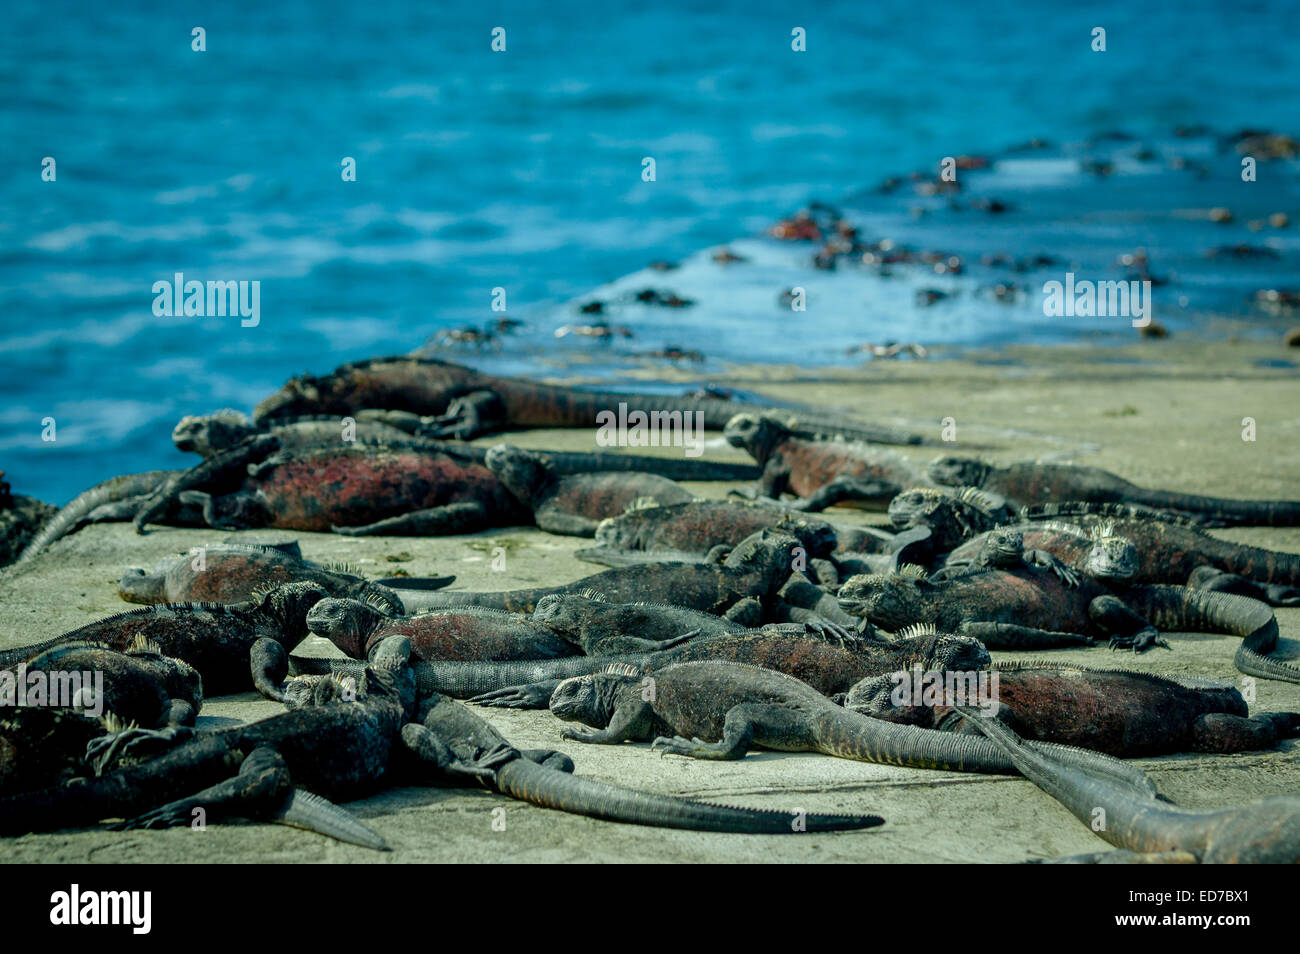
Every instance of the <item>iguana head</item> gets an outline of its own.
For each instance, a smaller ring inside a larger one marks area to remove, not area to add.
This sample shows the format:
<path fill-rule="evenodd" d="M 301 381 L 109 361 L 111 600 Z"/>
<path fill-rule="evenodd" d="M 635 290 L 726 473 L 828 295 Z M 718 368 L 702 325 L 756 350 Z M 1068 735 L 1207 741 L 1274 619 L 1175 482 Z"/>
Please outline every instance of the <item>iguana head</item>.
<path fill-rule="evenodd" d="M 765 462 L 777 444 L 789 434 L 788 428 L 783 422 L 769 415 L 749 413 L 741 413 L 732 417 L 724 427 L 724 436 L 728 443 L 735 447 L 745 450 L 758 462 Z"/>
<path fill-rule="evenodd" d="M 853 685 L 845 696 L 842 703 L 845 708 L 874 718 L 882 718 L 892 722 L 929 727 L 933 719 L 933 709 L 922 705 L 905 705 L 896 701 L 899 684 L 898 674 L 891 673 L 868 677 Z"/>
<path fill-rule="evenodd" d="M 125 601 L 134 603 L 151 604 L 165 602 L 165 578 L 159 573 L 150 574 L 142 567 L 132 567 L 123 572 L 118 584 L 120 597 Z"/>
<path fill-rule="evenodd" d="M 938 632 L 932 624 L 914 624 L 899 631 L 892 645 L 900 654 L 900 664 L 909 668 L 916 663 L 926 669 L 964 671 L 982 670 L 991 664 L 991 656 L 983 644 L 977 639 Z"/>
<path fill-rule="evenodd" d="M 994 468 L 988 463 L 975 458 L 946 455 L 937 458 L 927 466 L 927 472 L 931 479 L 938 483 L 950 486 L 964 486 L 981 487 Z"/>
<path fill-rule="evenodd" d="M 1085 560 L 1084 571 L 1088 576 L 1099 579 L 1124 582 L 1133 579 L 1138 572 L 1140 559 L 1136 545 L 1126 538 L 1116 535 L 1111 525 L 1102 525 L 1093 531 L 1093 545 Z"/>
<path fill-rule="evenodd" d="M 797 550 L 802 546 L 794 536 L 769 528 L 764 528 L 738 543 L 724 561 L 724 565 L 733 569 L 757 571 L 764 577 L 769 588 L 774 588 L 784 582 L 793 570 Z M 759 597 L 766 594 L 753 594 Z"/>
<path fill-rule="evenodd" d="M 196 452 L 205 457 L 230 448 L 260 431 L 245 414 L 227 408 L 209 415 L 183 417 L 172 432 L 172 438 L 177 448 L 184 452 Z"/>
<path fill-rule="evenodd" d="M 601 596 L 591 590 L 580 595 L 568 594 L 550 594 L 539 599 L 529 619 L 555 631 L 567 639 L 578 639 L 595 611 L 607 605 Z"/>
<path fill-rule="evenodd" d="M 308 619 L 310 612 L 318 602 L 326 597 L 326 591 L 316 583 L 299 581 L 256 593 L 252 601 L 254 611 L 270 616 L 278 625 L 282 641 L 289 649 L 295 646 L 308 635 Z"/>
<path fill-rule="evenodd" d="M 622 696 L 629 690 L 636 691 L 637 684 L 646 677 L 631 667 L 614 665 L 604 672 L 565 679 L 555 688 L 549 703 L 549 709 L 554 716 L 565 721 L 575 721 L 594 728 L 605 728 L 610 722 Z"/>
<path fill-rule="evenodd" d="M 377 626 L 388 617 L 378 608 L 362 601 L 343 598 L 324 598 L 311 607 L 306 616 L 306 624 L 311 633 L 328 639 L 347 655 L 355 659 L 366 659 L 368 639 Z"/>
<path fill-rule="evenodd" d="M 531 502 L 537 493 L 552 479 L 552 471 L 541 455 L 505 444 L 501 444 L 488 449 L 484 463 L 513 495 L 524 502 Z"/>
<path fill-rule="evenodd" d="M 184 660 L 164 655 L 156 643 L 137 637 L 126 653 L 138 663 L 153 672 L 161 683 L 168 698 L 184 700 L 190 704 L 196 713 L 201 709 L 203 698 L 202 678 L 198 671 Z"/>
<path fill-rule="evenodd" d="M 896 632 L 909 625 L 928 620 L 931 608 L 918 580 L 914 577 L 902 575 L 865 574 L 852 577 L 843 584 L 838 593 L 838 601 L 846 613 L 863 618 L 887 630 Z"/>
<path fill-rule="evenodd" d="M 896 495 L 888 506 L 889 517 L 896 530 L 901 531 L 916 527 L 928 527 L 932 532 L 932 546 L 939 552 L 953 549 L 972 535 L 983 532 L 995 524 L 1001 518 L 995 509 L 996 503 L 989 497 L 972 488 L 963 487 L 959 490 L 935 488 L 913 488 Z"/>
<path fill-rule="evenodd" d="M 976 562 L 983 566 L 1004 569 L 1019 567 L 1024 553 L 1024 543 L 1022 530 L 1007 527 L 989 531 Z"/>

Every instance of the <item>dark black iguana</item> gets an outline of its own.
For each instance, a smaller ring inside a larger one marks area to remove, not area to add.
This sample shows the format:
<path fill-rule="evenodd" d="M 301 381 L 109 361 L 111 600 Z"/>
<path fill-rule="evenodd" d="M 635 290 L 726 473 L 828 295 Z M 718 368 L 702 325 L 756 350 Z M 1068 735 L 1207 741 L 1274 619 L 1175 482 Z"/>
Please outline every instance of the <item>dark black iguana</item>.
<path fill-rule="evenodd" d="M 1022 740 L 999 720 L 981 718 L 976 710 L 968 709 L 963 713 L 1023 774 L 1119 851 L 1084 855 L 1060 860 L 1069 862 L 1242 863 L 1300 863 L 1300 795 L 1278 795 L 1251 805 L 1205 812 L 1189 811 L 1160 798 L 1149 788 L 1138 787 L 1092 771 L 1088 766 L 1065 764 L 1058 757 Z"/>
<path fill-rule="evenodd" d="M 949 486 L 972 486 L 998 494 L 1017 507 L 1072 501 L 1096 503 L 1135 504 L 1194 515 L 1221 525 L 1257 525 L 1290 526 L 1300 524 L 1300 501 L 1239 500 L 1143 488 L 1102 469 L 1088 466 L 1044 461 L 1021 462 L 999 467 L 975 458 L 944 456 L 931 463 L 927 471 L 933 480 Z"/>
<path fill-rule="evenodd" d="M 183 660 L 199 672 L 209 696 L 257 689 L 270 698 L 278 698 L 278 686 L 287 672 L 288 652 L 308 635 L 306 619 L 309 609 L 326 594 L 315 583 L 298 582 L 271 589 L 248 604 L 160 604 L 110 616 L 41 643 L 0 651 L 0 666 L 11 666 L 37 653 L 70 643 L 93 642 L 124 651 L 141 638 L 155 644 L 165 655 Z"/>
<path fill-rule="evenodd" d="M 503 444 L 492 447 L 486 454 L 485 465 L 516 498 L 531 508 L 537 525 L 548 532 L 565 535 L 591 537 L 602 520 L 622 513 L 632 506 L 649 507 L 683 503 L 695 499 L 692 494 L 670 479 L 652 473 L 598 472 L 569 475 L 559 475 L 544 455 Z"/>

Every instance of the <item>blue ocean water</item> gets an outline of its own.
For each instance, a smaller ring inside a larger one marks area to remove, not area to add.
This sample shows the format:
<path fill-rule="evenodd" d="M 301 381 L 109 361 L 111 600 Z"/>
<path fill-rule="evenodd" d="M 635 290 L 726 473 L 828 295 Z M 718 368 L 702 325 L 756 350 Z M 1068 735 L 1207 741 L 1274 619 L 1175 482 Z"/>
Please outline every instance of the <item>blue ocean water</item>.
<path fill-rule="evenodd" d="M 231 405 L 246 410 L 290 375 L 369 355 L 410 351 L 438 330 L 487 321 L 493 287 L 507 288 L 509 312 L 538 332 L 526 356 L 491 358 L 551 372 L 584 343 L 556 342 L 551 332 L 584 293 L 660 259 L 672 261 L 762 230 L 814 197 L 838 200 L 886 175 L 934 165 L 936 157 L 1005 147 L 1031 137 L 1078 142 L 1118 126 L 1140 137 L 1166 135 L 1176 125 L 1293 130 L 1300 113 L 1300 45 L 1289 39 L 1300 9 L 1287 3 L 1105 3 L 1054 10 L 1038 2 L 899 4 L 658 3 L 633 12 L 593 3 L 228 2 L 218 5 L 10 1 L 0 43 L 0 139 L 6 160 L 0 195 L 0 465 L 16 491 L 61 503 L 86 486 L 120 472 L 189 465 L 167 438 L 178 417 Z M 179 271 L 189 278 L 261 281 L 261 324 L 244 329 L 237 319 L 154 317 L 152 284 Z M 791 347 L 788 329 L 768 326 L 726 336 L 684 312 L 672 329 L 639 339 L 639 347 L 700 347 L 717 359 L 837 360 L 844 348 Z M 980 340 L 981 330 L 898 313 L 894 338 Z M 1092 27 L 1107 29 L 1106 53 L 1089 48 Z M 791 28 L 807 30 L 807 52 L 791 51 Z M 656 158 L 656 182 L 641 181 L 642 157 Z M 492 28 L 506 28 L 506 52 L 490 50 Z M 41 181 L 41 160 L 56 158 L 57 180 Z M 356 158 L 356 182 L 341 180 L 340 161 Z M 191 50 L 191 28 L 205 28 L 206 52 Z M 55 418 L 57 441 L 41 441 L 43 419 Z"/>

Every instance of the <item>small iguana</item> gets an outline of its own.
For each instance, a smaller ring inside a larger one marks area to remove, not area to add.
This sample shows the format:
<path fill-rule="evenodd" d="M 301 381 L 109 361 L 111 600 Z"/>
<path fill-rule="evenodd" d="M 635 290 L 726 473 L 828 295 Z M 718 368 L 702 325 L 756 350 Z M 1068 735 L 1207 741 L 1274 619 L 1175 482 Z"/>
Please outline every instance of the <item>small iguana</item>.
<path fill-rule="evenodd" d="M 1045 461 L 1021 462 L 999 467 L 975 458 L 944 456 L 929 464 L 928 473 L 935 482 L 950 486 L 971 486 L 998 494 L 1017 507 L 1072 501 L 1095 503 L 1134 504 L 1196 515 L 1222 525 L 1255 525 L 1288 526 L 1300 525 L 1300 501 L 1238 500 L 1143 488 L 1102 469 L 1088 466 Z"/>
<path fill-rule="evenodd" d="M 485 465 L 517 499 L 530 507 L 538 527 L 551 533 L 574 536 L 594 537 L 598 525 L 603 519 L 625 512 L 630 506 L 651 507 L 684 503 L 695 499 L 692 494 L 670 479 L 649 473 L 602 472 L 568 475 L 559 475 L 543 455 L 502 444 L 492 447 L 486 454 Z"/>
<path fill-rule="evenodd" d="M 857 441 L 827 439 L 803 419 L 769 412 L 738 414 L 727 423 L 724 434 L 730 445 L 746 450 L 764 470 L 754 490 L 757 496 L 778 499 L 787 491 L 802 499 L 788 505 L 806 512 L 819 511 L 836 504 L 849 503 L 879 510 L 904 488 L 931 484 L 927 476 L 898 453 Z"/>
<path fill-rule="evenodd" d="M 1248 806 L 1205 812 L 1184 810 L 1157 796 L 1151 788 L 1138 787 L 1092 771 L 1085 765 L 1071 765 L 1017 736 L 1014 731 L 996 719 L 981 718 L 976 710 L 968 709 L 963 713 L 1023 774 L 1119 851 L 1084 855 L 1059 860 L 1067 862 L 1170 863 L 1300 863 L 1300 795 L 1278 795 Z M 1099 828 L 1094 820 L 1104 816 L 1105 824 Z"/>
<path fill-rule="evenodd" d="M 308 635 L 306 620 L 308 612 L 326 593 L 313 582 L 297 582 L 270 589 L 248 604 L 159 604 L 103 618 L 42 643 L 0 651 L 0 666 L 11 666 L 38 653 L 71 643 L 93 642 L 124 652 L 140 638 L 154 643 L 164 655 L 182 660 L 198 671 L 208 695 L 220 695 L 256 689 L 271 698 L 279 698 L 278 686 L 287 672 L 288 652 Z"/>

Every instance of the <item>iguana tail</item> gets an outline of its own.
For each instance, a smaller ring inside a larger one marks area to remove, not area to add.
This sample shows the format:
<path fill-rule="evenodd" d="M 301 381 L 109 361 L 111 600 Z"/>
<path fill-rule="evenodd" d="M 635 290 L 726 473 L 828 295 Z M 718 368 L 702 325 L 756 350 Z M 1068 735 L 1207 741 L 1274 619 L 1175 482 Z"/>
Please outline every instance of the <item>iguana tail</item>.
<path fill-rule="evenodd" d="M 1300 526 L 1300 501 L 1268 500 L 1243 500 L 1186 494 L 1136 488 L 1131 490 L 1126 488 L 1125 495 L 1131 502 L 1152 507 L 1203 515 L 1223 525 L 1286 526 Z"/>
<path fill-rule="evenodd" d="M 92 512 L 106 504 L 118 502 L 131 497 L 140 497 L 150 494 L 167 481 L 183 471 L 155 470 L 136 474 L 121 475 L 90 488 L 80 494 L 51 517 L 23 550 L 16 563 L 21 564 L 47 549 L 55 541 L 79 528 Z"/>
<path fill-rule="evenodd" d="M 561 772 L 520 757 L 496 771 L 495 784 L 501 793 L 539 806 L 617 822 L 690 830 L 734 833 L 779 834 L 852 830 L 879 826 L 885 821 L 878 816 L 805 813 L 797 807 L 787 811 L 743 808 L 637 791 Z"/>
<path fill-rule="evenodd" d="M 1223 633 L 1243 637 L 1233 662 L 1241 672 L 1260 677 L 1300 683 L 1300 668 L 1267 656 L 1277 647 L 1278 625 L 1272 609 L 1261 601 L 1243 596 L 1176 586 L 1145 585 L 1132 587 L 1124 595 L 1125 602 L 1137 613 L 1158 629 L 1171 631 Z"/>

